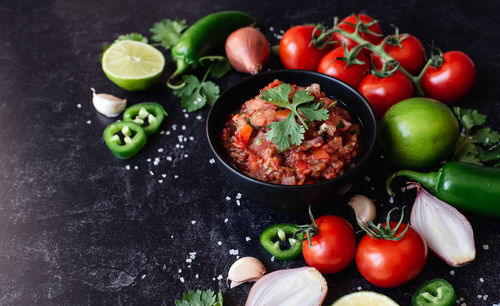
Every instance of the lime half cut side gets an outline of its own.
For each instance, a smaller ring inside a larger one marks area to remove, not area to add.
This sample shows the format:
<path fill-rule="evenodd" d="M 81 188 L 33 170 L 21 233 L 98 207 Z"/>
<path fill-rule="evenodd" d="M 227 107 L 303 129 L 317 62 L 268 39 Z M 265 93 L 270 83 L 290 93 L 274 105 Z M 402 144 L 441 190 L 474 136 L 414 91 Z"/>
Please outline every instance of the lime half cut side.
<path fill-rule="evenodd" d="M 353 293 L 349 294 L 342 297 L 332 304 L 332 306 L 400 306 L 391 299 L 385 295 L 376 292 L 370 291 L 360 291 Z"/>
<path fill-rule="evenodd" d="M 165 65 L 165 59 L 162 53 L 155 48 L 145 43 L 135 41 L 126 40 L 113 43 L 105 52 L 102 59 L 102 68 L 108 78 L 117 85 L 128 91 L 138 91 L 147 89 L 159 81 Z"/>

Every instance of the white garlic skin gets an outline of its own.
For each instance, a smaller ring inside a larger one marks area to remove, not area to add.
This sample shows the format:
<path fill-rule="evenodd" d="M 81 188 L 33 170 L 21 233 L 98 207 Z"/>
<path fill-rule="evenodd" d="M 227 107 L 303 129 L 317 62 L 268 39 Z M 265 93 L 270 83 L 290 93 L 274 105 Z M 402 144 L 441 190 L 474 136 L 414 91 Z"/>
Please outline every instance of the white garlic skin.
<path fill-rule="evenodd" d="M 117 97 L 107 94 L 101 93 L 97 94 L 94 88 L 91 89 L 93 93 L 93 97 L 92 101 L 95 108 L 98 112 L 108 117 L 115 117 L 119 115 L 126 107 L 126 99 L 121 99 Z"/>

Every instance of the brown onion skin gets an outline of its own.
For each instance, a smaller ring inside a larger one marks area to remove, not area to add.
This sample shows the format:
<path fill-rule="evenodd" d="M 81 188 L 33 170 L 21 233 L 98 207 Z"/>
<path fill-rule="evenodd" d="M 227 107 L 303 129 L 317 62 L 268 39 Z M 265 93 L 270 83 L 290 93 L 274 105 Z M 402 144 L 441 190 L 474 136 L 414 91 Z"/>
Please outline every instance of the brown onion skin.
<path fill-rule="evenodd" d="M 226 55 L 234 69 L 240 72 L 247 73 L 254 75 L 260 72 L 270 59 L 270 45 L 265 36 L 258 30 L 250 26 L 241 28 L 230 34 L 226 41 L 225 46 Z"/>

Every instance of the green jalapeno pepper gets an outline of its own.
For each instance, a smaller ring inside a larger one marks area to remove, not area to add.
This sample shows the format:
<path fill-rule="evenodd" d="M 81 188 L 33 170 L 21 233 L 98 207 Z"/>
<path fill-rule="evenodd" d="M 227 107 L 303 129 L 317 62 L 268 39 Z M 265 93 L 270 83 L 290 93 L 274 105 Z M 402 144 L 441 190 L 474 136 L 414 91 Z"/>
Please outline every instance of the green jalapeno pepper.
<path fill-rule="evenodd" d="M 104 130 L 103 137 L 108 147 L 115 156 L 122 159 L 127 159 L 132 157 L 138 153 L 143 148 L 146 143 L 147 136 L 145 131 L 139 124 L 128 121 L 123 121 L 121 122 L 116 122 L 111 124 Z"/>
<path fill-rule="evenodd" d="M 460 162 L 449 162 L 436 172 L 422 173 L 409 170 L 401 170 L 396 172 L 389 177 L 386 183 L 387 191 L 392 197 L 394 194 L 390 186 L 392 179 L 398 176 L 404 176 L 414 180 L 420 183 L 433 194 L 441 200 L 459 208 L 475 213 L 482 214 L 488 216 L 500 217 L 500 168 L 489 167 Z"/>
<path fill-rule="evenodd" d="M 150 102 L 146 102 L 142 103 L 136 104 L 127 108 L 123 114 L 123 121 L 132 121 L 142 126 L 144 130 L 148 136 L 156 132 L 167 114 L 162 105 L 156 103 Z"/>
<path fill-rule="evenodd" d="M 451 284 L 445 280 L 440 278 L 437 278 L 420 286 L 415 293 L 412 299 L 412 306 L 450 306 L 456 304 L 456 294 Z"/>
<path fill-rule="evenodd" d="M 215 52 L 217 48 L 223 49 L 224 43 L 227 37 L 234 31 L 242 27 L 248 26 L 255 23 L 255 19 L 249 15 L 242 12 L 234 11 L 225 11 L 221 12 L 215 13 L 206 16 L 200 19 L 186 30 L 181 36 L 180 39 L 172 49 L 171 54 L 173 59 L 177 65 L 176 71 L 169 77 L 169 81 L 187 71 L 189 67 L 196 68 L 200 65 L 199 61 L 201 57 L 208 55 L 215 55 L 209 53 Z M 172 88 L 178 87 L 167 82 L 167 85 Z"/>
<path fill-rule="evenodd" d="M 282 260 L 289 260 L 293 259 L 297 257 L 301 254 L 302 246 L 302 241 L 304 234 L 300 232 L 296 237 L 295 235 L 300 229 L 296 225 L 289 223 L 283 223 L 270 226 L 263 231 L 260 237 L 260 241 L 263 247 L 277 259 Z M 285 249 L 281 249 L 280 242 L 284 243 L 288 240 L 290 248 Z"/>

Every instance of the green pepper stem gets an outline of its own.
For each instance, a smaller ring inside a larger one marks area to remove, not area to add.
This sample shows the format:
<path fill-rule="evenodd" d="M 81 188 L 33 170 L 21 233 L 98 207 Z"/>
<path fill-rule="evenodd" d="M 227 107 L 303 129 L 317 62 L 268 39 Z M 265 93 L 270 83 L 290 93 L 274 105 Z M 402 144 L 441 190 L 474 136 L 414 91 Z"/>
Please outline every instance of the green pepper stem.
<path fill-rule="evenodd" d="M 188 65 L 183 59 L 179 59 L 178 61 L 177 59 L 177 67 L 175 72 L 171 75 L 170 76 L 167 81 L 167 86 L 172 89 L 179 89 L 185 86 L 187 84 L 183 81 L 182 83 L 177 84 L 173 84 L 172 81 L 173 80 L 178 76 L 179 76 L 185 72 L 186 72 L 189 66 Z"/>
<path fill-rule="evenodd" d="M 414 180 L 420 183 L 425 187 L 433 192 L 437 191 L 437 186 L 441 171 L 435 172 L 423 173 L 410 170 L 399 170 L 387 178 L 386 183 L 386 190 L 388 194 L 393 198 L 395 194 L 391 187 L 391 183 L 394 178 L 400 176 L 404 176 Z"/>

